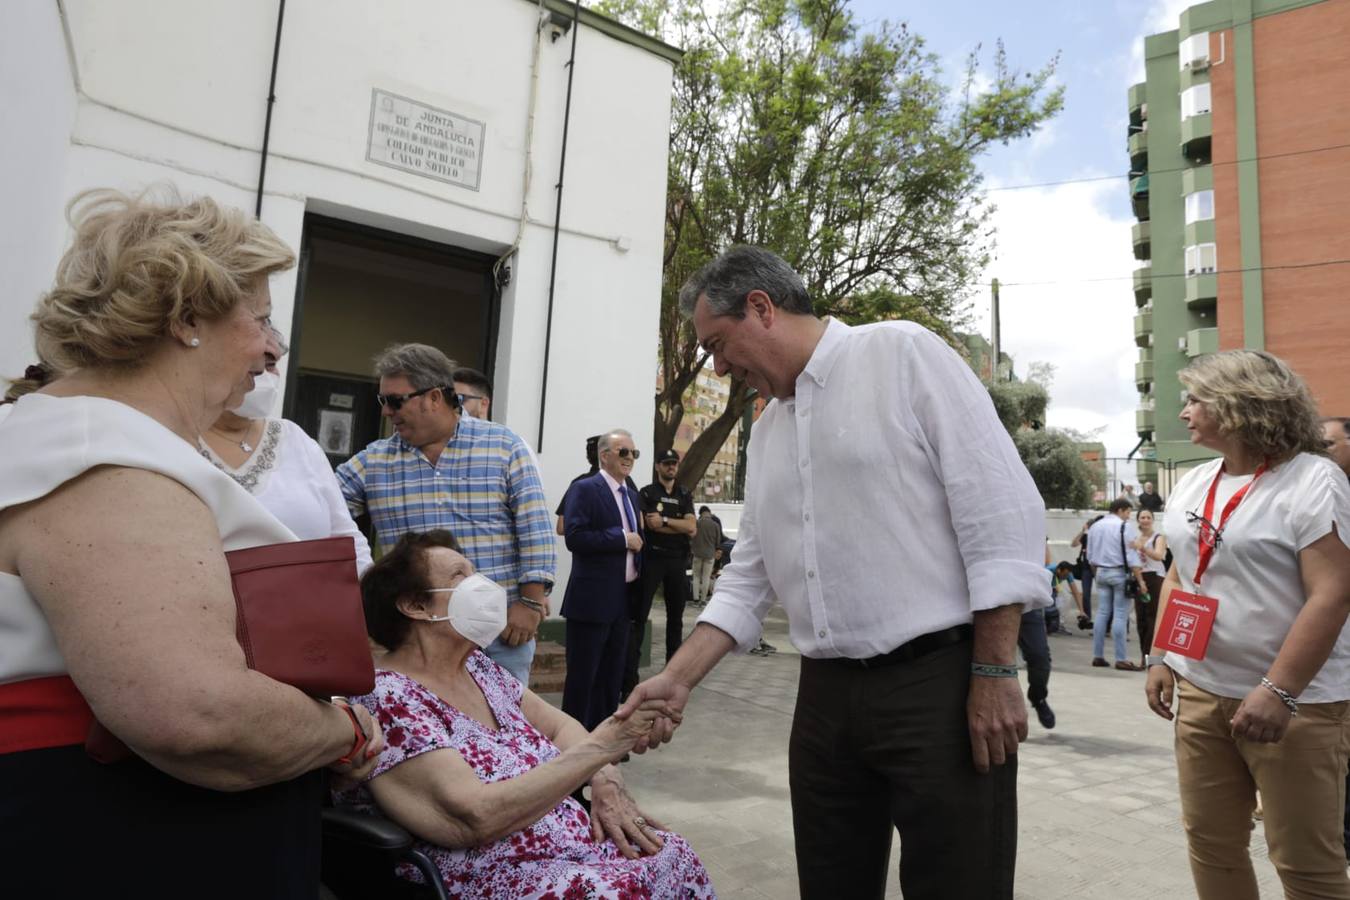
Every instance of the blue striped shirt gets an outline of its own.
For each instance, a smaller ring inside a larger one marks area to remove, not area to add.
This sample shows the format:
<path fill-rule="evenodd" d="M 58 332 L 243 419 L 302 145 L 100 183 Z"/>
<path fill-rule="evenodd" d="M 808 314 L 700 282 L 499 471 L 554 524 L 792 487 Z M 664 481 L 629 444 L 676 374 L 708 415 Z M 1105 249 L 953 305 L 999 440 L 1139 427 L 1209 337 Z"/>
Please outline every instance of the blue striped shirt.
<path fill-rule="evenodd" d="M 352 516 L 370 514 L 381 544 L 389 547 L 405 533 L 444 529 L 453 533 L 477 571 L 506 588 L 512 603 L 519 597 L 518 584 L 540 582 L 552 586 L 556 565 L 555 537 L 540 478 L 527 445 L 505 426 L 462 415 L 454 435 L 433 466 L 424 453 L 397 435 L 374 442 L 337 468 L 337 477 Z"/>

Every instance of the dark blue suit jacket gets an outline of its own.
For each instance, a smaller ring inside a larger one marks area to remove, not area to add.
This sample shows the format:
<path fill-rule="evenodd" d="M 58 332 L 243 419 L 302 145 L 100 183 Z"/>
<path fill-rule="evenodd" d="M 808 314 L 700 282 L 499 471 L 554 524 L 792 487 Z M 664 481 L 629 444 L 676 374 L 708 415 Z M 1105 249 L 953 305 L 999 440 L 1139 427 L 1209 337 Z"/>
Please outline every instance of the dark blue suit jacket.
<path fill-rule="evenodd" d="M 618 506 L 603 473 L 598 472 L 573 483 L 566 495 L 564 505 L 565 542 L 572 555 L 572 567 L 563 602 L 562 615 L 569 620 L 610 623 L 627 612 L 630 588 L 625 579 L 627 548 Z M 631 503 L 639 533 L 643 535 L 640 497 L 626 485 L 622 488 Z M 641 553 L 636 560 L 640 571 Z"/>

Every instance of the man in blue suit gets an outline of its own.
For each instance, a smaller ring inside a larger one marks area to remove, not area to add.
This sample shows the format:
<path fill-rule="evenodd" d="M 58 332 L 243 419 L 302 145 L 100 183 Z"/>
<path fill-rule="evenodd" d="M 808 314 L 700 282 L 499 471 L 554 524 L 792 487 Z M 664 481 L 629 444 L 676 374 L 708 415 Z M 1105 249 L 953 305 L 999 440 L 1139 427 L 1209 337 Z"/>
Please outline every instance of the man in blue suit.
<path fill-rule="evenodd" d="M 566 496 L 563 515 L 566 545 L 573 555 L 572 567 L 561 612 L 566 621 L 566 675 L 562 708 L 590 731 L 612 714 L 618 704 L 631 617 L 641 600 L 641 551 L 643 546 L 640 497 L 626 483 L 639 453 L 629 432 L 617 428 L 601 436 L 598 443 L 599 472 L 574 482 Z"/>

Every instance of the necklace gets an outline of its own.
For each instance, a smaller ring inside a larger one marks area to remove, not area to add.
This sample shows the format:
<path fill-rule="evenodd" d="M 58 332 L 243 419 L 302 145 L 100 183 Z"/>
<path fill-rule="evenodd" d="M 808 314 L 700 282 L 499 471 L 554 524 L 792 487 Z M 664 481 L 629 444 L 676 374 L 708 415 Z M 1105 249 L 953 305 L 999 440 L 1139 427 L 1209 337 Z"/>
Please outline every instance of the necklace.
<path fill-rule="evenodd" d="M 236 443 L 244 453 L 253 453 L 254 447 L 247 440 L 248 433 L 252 428 L 252 423 L 250 423 L 243 432 L 243 437 L 237 439 L 232 435 L 228 434 L 213 426 L 209 430 L 216 433 L 229 441 Z"/>

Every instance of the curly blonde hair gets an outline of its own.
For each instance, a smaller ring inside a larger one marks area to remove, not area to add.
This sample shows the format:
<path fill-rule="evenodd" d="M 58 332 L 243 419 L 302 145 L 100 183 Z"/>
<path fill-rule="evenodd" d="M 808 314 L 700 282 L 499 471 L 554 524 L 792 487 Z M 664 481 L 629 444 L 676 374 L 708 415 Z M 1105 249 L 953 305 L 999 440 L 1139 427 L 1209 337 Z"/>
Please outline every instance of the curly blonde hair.
<path fill-rule="evenodd" d="M 1326 451 L 1316 405 L 1304 380 L 1281 359 L 1267 352 L 1242 349 L 1210 354 L 1197 359 L 1177 374 L 1193 399 L 1207 405 L 1221 433 L 1234 437 L 1250 450 L 1274 460 L 1283 460 L 1301 452 L 1325 455 Z"/>
<path fill-rule="evenodd" d="M 261 279 L 294 265 L 294 253 L 271 229 L 237 209 L 223 206 L 208 196 L 185 202 L 172 187 L 153 187 L 133 195 L 107 189 L 90 190 L 75 197 L 66 209 L 74 240 L 58 264 L 54 287 L 41 298 L 34 313 L 37 355 L 62 371 L 103 366 L 136 366 L 174 325 L 193 317 L 211 321 L 226 316 Z"/>

